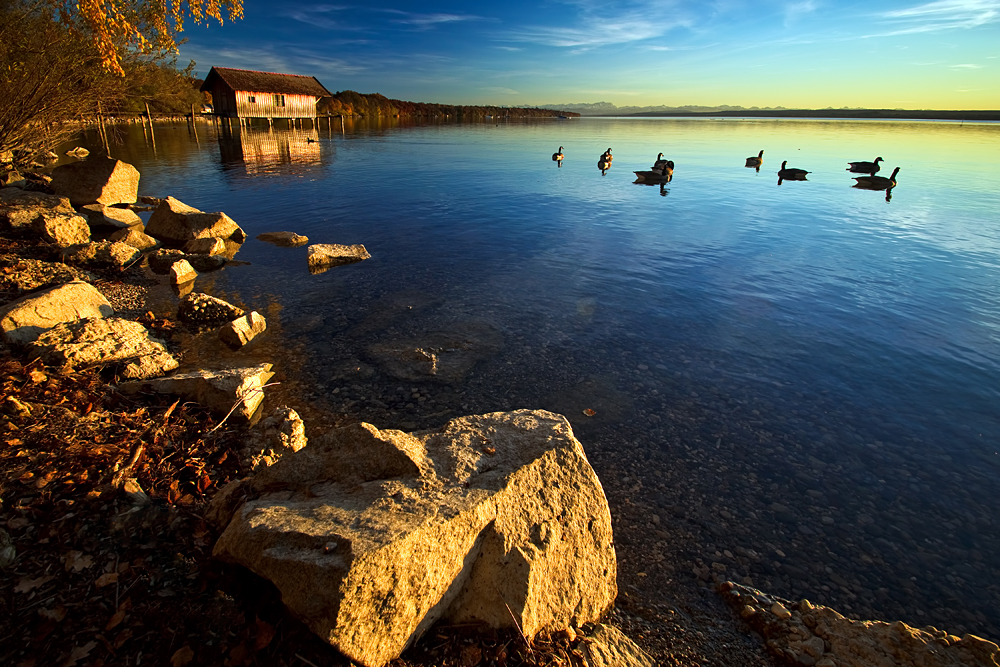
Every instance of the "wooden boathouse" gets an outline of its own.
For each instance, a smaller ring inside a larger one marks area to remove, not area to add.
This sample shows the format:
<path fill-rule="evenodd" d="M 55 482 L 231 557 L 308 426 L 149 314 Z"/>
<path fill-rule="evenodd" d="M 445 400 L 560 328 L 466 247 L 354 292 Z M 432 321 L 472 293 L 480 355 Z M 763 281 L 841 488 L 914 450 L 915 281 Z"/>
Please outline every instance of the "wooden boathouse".
<path fill-rule="evenodd" d="M 317 114 L 317 103 L 320 98 L 333 96 L 315 77 L 225 68 L 212 67 L 200 90 L 211 93 L 215 113 L 219 118 L 239 119 L 241 124 L 252 119 L 267 119 L 270 124 L 276 118 L 288 119 L 290 124 L 305 118 L 315 121 Z"/>

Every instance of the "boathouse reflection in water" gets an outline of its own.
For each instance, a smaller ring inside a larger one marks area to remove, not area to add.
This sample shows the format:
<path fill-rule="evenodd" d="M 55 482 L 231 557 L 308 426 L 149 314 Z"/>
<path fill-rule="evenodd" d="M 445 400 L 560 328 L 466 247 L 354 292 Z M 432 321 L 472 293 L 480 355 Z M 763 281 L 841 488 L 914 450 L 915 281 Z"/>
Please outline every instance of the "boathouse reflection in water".
<path fill-rule="evenodd" d="M 335 152 L 333 145 L 322 140 L 318 130 L 296 128 L 285 130 L 236 127 L 231 130 L 223 124 L 223 131 L 218 134 L 221 161 L 224 172 L 230 173 L 235 172 L 253 176 L 282 175 L 310 176 L 319 177 L 325 164 L 333 160 Z"/>

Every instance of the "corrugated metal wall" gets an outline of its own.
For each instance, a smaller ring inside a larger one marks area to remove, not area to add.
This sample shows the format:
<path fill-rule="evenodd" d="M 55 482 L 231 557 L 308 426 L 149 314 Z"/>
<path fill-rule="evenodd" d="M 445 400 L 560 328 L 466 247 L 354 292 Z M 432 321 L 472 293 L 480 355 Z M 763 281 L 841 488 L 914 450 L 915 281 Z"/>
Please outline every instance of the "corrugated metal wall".
<path fill-rule="evenodd" d="M 316 97 L 305 95 L 276 95 L 271 93 L 236 91 L 236 104 L 238 116 L 242 118 L 312 118 L 316 116 Z M 275 103 L 283 101 L 283 107 Z"/>

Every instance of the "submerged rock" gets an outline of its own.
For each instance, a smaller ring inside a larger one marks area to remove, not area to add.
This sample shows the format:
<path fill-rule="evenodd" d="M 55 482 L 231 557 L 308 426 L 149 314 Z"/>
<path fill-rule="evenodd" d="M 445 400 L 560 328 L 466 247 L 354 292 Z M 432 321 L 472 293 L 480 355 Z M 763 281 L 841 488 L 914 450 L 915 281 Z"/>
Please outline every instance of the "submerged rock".
<path fill-rule="evenodd" d="M 290 610 L 322 638 L 353 659 L 369 667 L 385 665 L 441 618 L 453 623 L 481 623 L 494 628 L 518 628 L 530 640 L 538 634 L 598 620 L 610 607 L 617 593 L 615 555 L 609 510 L 603 489 L 566 419 L 552 413 L 525 410 L 455 419 L 437 431 L 409 434 L 358 424 L 334 430 L 241 483 L 225 489 L 213 503 L 212 517 L 222 522 L 245 493 L 253 497 L 236 511 L 214 549 L 217 557 L 240 564 L 275 583 Z"/>
<path fill-rule="evenodd" d="M 291 232 L 272 232 L 259 234 L 256 238 L 261 241 L 273 244 L 274 245 L 284 247 L 297 247 L 308 243 L 308 237 Z"/>
<path fill-rule="evenodd" d="M 324 272 L 330 268 L 337 266 L 354 263 L 367 259 L 371 256 L 363 245 L 359 244 L 349 246 L 336 244 L 316 244 L 308 246 L 308 265 L 310 273 L 316 274 Z"/>
<path fill-rule="evenodd" d="M 484 322 L 471 321 L 453 324 L 447 329 L 431 330 L 417 339 L 374 343 L 368 347 L 368 354 L 389 374 L 400 379 L 416 381 L 425 380 L 435 380 L 445 382 L 455 382 L 466 376 L 476 363 L 495 354 L 504 347 L 503 334 L 493 326 Z"/>
<path fill-rule="evenodd" d="M 184 321 L 195 323 L 207 323 L 223 321 L 231 321 L 244 315 L 244 310 L 221 299 L 202 293 L 191 293 L 181 301 L 178 311 L 178 318 Z"/>

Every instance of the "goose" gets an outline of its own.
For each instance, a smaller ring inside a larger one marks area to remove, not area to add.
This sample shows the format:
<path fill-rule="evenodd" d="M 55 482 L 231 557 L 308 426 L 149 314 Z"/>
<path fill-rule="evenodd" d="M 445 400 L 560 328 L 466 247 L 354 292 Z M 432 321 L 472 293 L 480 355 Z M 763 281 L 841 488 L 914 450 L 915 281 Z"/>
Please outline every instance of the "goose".
<path fill-rule="evenodd" d="M 604 173 L 611 165 L 613 158 L 611 154 L 611 147 L 605 153 L 600 156 L 598 163 L 598 168 Z"/>
<path fill-rule="evenodd" d="M 658 170 L 656 169 L 662 170 L 666 164 L 671 161 L 663 160 L 663 152 L 657 154 L 658 155 L 651 169 Z M 672 167 L 672 161 L 671 164 Z"/>
<path fill-rule="evenodd" d="M 778 173 L 779 179 L 790 180 L 806 180 L 806 175 L 811 172 L 802 169 L 794 168 L 786 168 L 787 160 L 782 162 L 781 168 Z"/>
<path fill-rule="evenodd" d="M 308 142 L 306 143 L 315 143 L 318 141 L 315 139 L 307 137 L 306 141 Z"/>
<path fill-rule="evenodd" d="M 873 175 L 880 170 L 879 162 L 884 161 L 882 157 L 878 157 L 872 162 L 861 161 L 857 162 L 849 162 L 849 167 L 847 171 L 858 173 L 868 173 Z"/>
<path fill-rule="evenodd" d="M 564 159 L 563 148 L 564 147 L 560 146 L 558 151 L 552 155 L 552 160 L 555 161 L 560 162 Z"/>
<path fill-rule="evenodd" d="M 674 164 L 672 160 L 662 160 L 658 159 L 652 170 L 646 171 L 633 171 L 637 178 L 637 182 L 671 182 L 672 176 L 674 169 Z"/>
<path fill-rule="evenodd" d="M 896 177 L 901 168 L 896 167 L 889 178 L 872 175 L 853 178 L 857 182 L 855 187 L 877 190 L 890 189 L 896 186 Z"/>
<path fill-rule="evenodd" d="M 746 158 L 746 167 L 755 167 L 759 169 L 762 163 L 762 157 L 764 152 L 762 149 L 756 157 L 750 157 Z"/>

